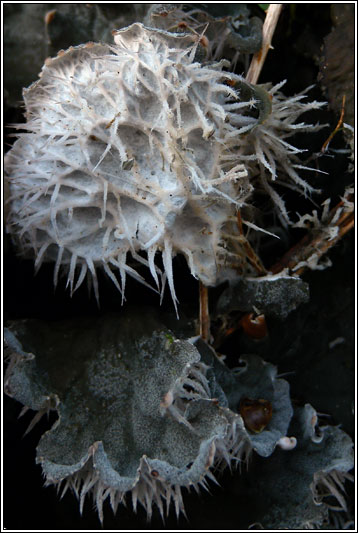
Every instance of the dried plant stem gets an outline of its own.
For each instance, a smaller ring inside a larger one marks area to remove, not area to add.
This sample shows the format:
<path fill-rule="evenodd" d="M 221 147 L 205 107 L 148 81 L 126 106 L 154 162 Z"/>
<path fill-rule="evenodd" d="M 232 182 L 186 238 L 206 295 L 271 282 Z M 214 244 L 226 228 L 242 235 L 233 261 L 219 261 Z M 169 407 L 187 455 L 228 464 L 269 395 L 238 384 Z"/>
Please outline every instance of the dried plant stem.
<path fill-rule="evenodd" d="M 271 43 L 274 32 L 283 6 L 283 4 L 270 4 L 267 11 L 262 31 L 262 46 L 259 52 L 255 53 L 253 57 L 248 71 L 245 79 L 250 83 L 256 84 L 265 61 L 269 49 L 272 48 Z"/>
<path fill-rule="evenodd" d="M 210 335 L 210 320 L 208 300 L 208 288 L 199 280 L 199 307 L 200 305 L 199 313 L 200 335 L 204 341 L 208 342 Z"/>

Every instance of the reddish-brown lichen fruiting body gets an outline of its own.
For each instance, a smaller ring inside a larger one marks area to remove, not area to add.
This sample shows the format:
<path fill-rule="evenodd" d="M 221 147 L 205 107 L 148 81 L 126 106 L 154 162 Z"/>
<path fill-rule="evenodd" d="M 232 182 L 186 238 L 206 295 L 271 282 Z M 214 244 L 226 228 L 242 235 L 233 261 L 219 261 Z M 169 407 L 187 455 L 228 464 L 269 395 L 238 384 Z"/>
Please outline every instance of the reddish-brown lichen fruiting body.
<path fill-rule="evenodd" d="M 256 317 L 254 313 L 250 313 L 243 316 L 240 321 L 240 325 L 247 336 L 248 335 L 250 338 L 258 340 L 262 339 L 266 337 L 268 333 L 267 324 L 266 325 L 265 315 L 263 314 L 257 316 Z"/>
<path fill-rule="evenodd" d="M 254 433 L 259 433 L 263 431 L 269 423 L 272 417 L 272 404 L 268 400 L 262 399 L 257 399 L 241 398 L 239 405 L 239 412 L 243 419 L 245 424 L 246 428 Z"/>

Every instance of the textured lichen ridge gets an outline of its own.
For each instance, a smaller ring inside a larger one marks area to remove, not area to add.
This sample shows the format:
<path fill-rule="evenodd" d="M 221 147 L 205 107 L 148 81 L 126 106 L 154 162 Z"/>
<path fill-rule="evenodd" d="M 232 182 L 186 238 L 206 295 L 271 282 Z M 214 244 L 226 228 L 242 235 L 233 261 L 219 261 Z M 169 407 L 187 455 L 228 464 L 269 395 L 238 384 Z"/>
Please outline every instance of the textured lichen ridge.
<path fill-rule="evenodd" d="M 243 113 L 253 102 L 240 100 L 239 91 L 229 86 L 228 81 L 242 78 L 224 71 L 225 61 L 204 66 L 194 59 L 200 43 L 194 35 L 179 35 L 146 28 L 137 22 L 126 29 L 114 32 L 115 45 L 89 43 L 60 52 L 56 58 L 47 60 L 37 81 L 24 91 L 27 121 L 6 161 L 11 193 L 11 210 L 8 226 L 24 253 L 34 255 L 36 270 L 45 261 L 55 261 L 54 283 L 57 284 L 60 268 L 67 272 L 67 283 L 72 294 L 89 274 L 98 299 L 97 267 L 102 267 L 123 295 L 127 274 L 146 284 L 145 280 L 127 261 L 128 254 L 149 269 L 157 290 L 162 290 L 167 279 L 174 302 L 176 300 L 171 259 L 178 252 L 185 255 L 192 274 L 208 285 L 215 285 L 226 254 L 222 233 L 223 227 L 236 208 L 243 205 L 250 191 L 245 168 L 233 150 L 240 128 L 256 121 Z M 160 253 L 163 265 L 158 266 L 154 259 Z"/>

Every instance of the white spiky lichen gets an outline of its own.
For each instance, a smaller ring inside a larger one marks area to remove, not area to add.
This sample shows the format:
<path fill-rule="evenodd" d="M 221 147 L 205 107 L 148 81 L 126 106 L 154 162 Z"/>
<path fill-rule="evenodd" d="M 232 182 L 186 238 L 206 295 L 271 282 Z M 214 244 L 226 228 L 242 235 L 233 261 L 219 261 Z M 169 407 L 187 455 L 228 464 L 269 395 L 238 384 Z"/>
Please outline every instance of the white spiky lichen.
<path fill-rule="evenodd" d="M 327 241 L 332 241 L 339 235 L 339 220 L 343 213 L 352 213 L 354 210 L 354 203 L 351 201 L 354 194 L 354 187 L 347 187 L 341 199 L 341 204 L 336 209 L 331 211 L 330 208 L 331 200 L 328 198 L 321 204 L 323 208 L 320 218 L 316 209 L 311 214 L 307 213 L 300 217 L 299 221 L 293 226 L 299 228 L 303 228 L 315 231 L 321 231 Z"/>
<path fill-rule="evenodd" d="M 354 204 L 352 200 L 354 193 L 354 187 L 347 187 L 344 194 L 341 198 L 341 202 L 334 208 L 330 209 L 331 200 L 328 198 L 321 204 L 323 208 L 319 215 L 317 210 L 313 210 L 312 214 L 307 213 L 299 218 L 294 227 L 308 229 L 313 239 L 313 244 L 306 249 L 306 256 L 299 261 L 292 270 L 295 271 L 307 267 L 312 270 L 322 270 L 333 265 L 329 257 L 322 258 L 327 243 L 334 242 L 339 238 L 342 230 L 342 222 L 345 215 L 354 211 Z"/>
<path fill-rule="evenodd" d="M 147 28 L 138 23 L 114 33 L 115 45 L 89 43 L 60 52 L 56 58 L 47 60 L 37 82 L 24 91 L 27 123 L 20 128 L 25 129 L 6 158 L 6 169 L 10 185 L 11 203 L 8 227 L 25 254 L 34 254 L 36 270 L 45 261 L 55 261 L 54 280 L 56 285 L 61 266 L 66 271 L 71 293 L 79 287 L 88 272 L 98 299 L 97 267 L 102 267 L 124 296 L 126 274 L 144 283 L 144 278 L 128 264 L 127 254 L 148 268 L 158 289 L 162 289 L 167 279 L 174 302 L 175 296 L 171 258 L 178 252 L 185 255 L 192 274 L 207 285 L 216 285 L 226 254 L 221 230 L 238 207 L 243 205 L 251 190 L 244 166 L 232 149 L 242 120 L 248 121 L 242 114 L 252 102 L 240 101 L 239 91 L 226 84 L 231 80 L 242 80 L 239 76 L 223 71 L 226 61 L 206 66 L 194 61 L 199 39 L 190 35 L 180 35 Z M 161 252 L 163 267 L 159 268 L 154 260 Z M 121 283 L 112 271 L 119 271 Z"/>
<path fill-rule="evenodd" d="M 306 196 L 320 192 L 299 175 L 299 171 L 320 171 L 304 165 L 298 156 L 307 150 L 293 146 L 287 139 L 299 133 L 316 132 L 327 125 L 311 124 L 303 121 L 297 122 L 300 116 L 310 111 L 318 110 L 325 106 L 327 102 L 309 101 L 305 102 L 306 94 L 312 87 L 307 88 L 297 95 L 290 97 L 285 96 L 280 90 L 287 80 L 285 80 L 273 86 L 272 84 L 252 85 L 252 89 L 260 104 L 255 108 L 259 110 L 258 123 L 247 127 L 247 132 L 245 136 L 239 138 L 238 150 L 241 154 L 241 158 L 249 172 L 251 179 L 269 195 L 282 223 L 286 225 L 292 223 L 283 199 L 277 192 L 273 186 L 273 182 L 290 188 Z"/>

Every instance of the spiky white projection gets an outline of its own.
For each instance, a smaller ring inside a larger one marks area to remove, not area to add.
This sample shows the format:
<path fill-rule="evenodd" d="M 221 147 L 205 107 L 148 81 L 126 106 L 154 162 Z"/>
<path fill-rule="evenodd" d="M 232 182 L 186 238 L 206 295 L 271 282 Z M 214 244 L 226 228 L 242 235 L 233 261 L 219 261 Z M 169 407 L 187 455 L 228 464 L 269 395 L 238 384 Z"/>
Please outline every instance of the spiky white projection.
<path fill-rule="evenodd" d="M 261 188 L 271 199 L 274 208 L 277 212 L 282 224 L 286 226 L 292 223 L 284 201 L 273 186 L 275 182 L 280 185 L 294 190 L 306 196 L 321 192 L 300 176 L 300 171 L 306 171 L 323 172 L 318 169 L 310 167 L 304 164 L 298 155 L 308 150 L 294 146 L 290 140 L 294 135 L 305 133 L 315 132 L 327 126 L 327 124 L 313 124 L 298 121 L 302 114 L 318 110 L 327 105 L 326 102 L 310 101 L 305 101 L 308 92 L 313 86 L 307 88 L 302 92 L 291 97 L 285 96 L 280 89 L 286 83 L 286 79 L 276 85 L 266 84 L 249 86 L 257 101 L 256 107 L 258 111 L 258 124 L 250 128 L 246 135 L 239 138 L 236 150 L 241 154 L 240 159 L 245 165 L 248 171 L 252 182 L 256 188 Z"/>
<path fill-rule="evenodd" d="M 89 43 L 60 52 L 56 58 L 47 60 L 38 80 L 24 91 L 27 122 L 7 157 L 6 166 L 11 192 L 11 210 L 8 227 L 25 253 L 34 252 L 36 269 L 45 261 L 55 261 L 54 283 L 57 283 L 60 266 L 66 270 L 71 293 L 79 287 L 89 272 L 98 299 L 97 267 L 102 267 L 123 295 L 127 274 L 145 283 L 144 279 L 127 261 L 128 255 L 148 267 L 160 291 L 167 279 L 174 302 L 175 295 L 171 260 L 176 253 L 184 253 L 192 274 L 207 285 L 215 285 L 225 262 L 225 251 L 221 230 L 237 206 L 242 206 L 250 191 L 246 170 L 233 151 L 241 127 L 257 121 L 244 115 L 253 101 L 240 101 L 239 91 L 229 86 L 228 81 L 242 78 L 224 71 L 225 61 L 205 66 L 195 61 L 200 36 L 176 34 L 146 28 L 138 23 L 114 33 L 115 45 Z M 157 252 L 161 253 L 163 266 L 154 263 Z M 119 271 L 120 283 L 113 271 Z"/>

